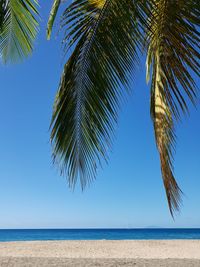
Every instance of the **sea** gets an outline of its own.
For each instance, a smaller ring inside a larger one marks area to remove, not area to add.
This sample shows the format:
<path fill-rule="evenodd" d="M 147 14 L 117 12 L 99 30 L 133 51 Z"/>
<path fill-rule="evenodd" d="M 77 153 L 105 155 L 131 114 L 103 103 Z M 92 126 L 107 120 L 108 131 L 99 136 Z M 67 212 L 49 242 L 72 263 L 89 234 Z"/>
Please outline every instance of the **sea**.
<path fill-rule="evenodd" d="M 4 229 L 0 230 L 0 242 L 17 241 L 29 241 L 52 240 L 140 240 L 158 240 L 165 239 L 169 240 L 180 239 L 200 239 L 200 228 L 196 229 L 192 228 L 188 229 L 184 228 L 173 229 L 159 228 L 147 228 L 143 229 Z"/>

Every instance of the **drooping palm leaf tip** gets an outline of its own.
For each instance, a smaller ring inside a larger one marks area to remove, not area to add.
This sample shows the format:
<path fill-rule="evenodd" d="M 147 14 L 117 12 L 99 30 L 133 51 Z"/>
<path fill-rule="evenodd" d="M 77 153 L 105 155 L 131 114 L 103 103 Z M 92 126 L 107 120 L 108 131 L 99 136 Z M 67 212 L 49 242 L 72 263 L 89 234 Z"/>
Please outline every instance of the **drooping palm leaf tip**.
<path fill-rule="evenodd" d="M 156 141 L 160 157 L 162 175 L 171 214 L 179 208 L 180 198 L 180 190 L 173 175 L 173 153 L 175 142 L 175 123 L 180 117 L 180 111 L 187 112 L 187 106 L 186 101 L 187 95 L 194 104 L 196 96 L 196 86 L 191 74 L 191 69 L 199 76 L 199 47 L 200 35 L 198 29 L 200 22 L 200 10 L 199 1 L 167 0 L 146 0 L 142 1 L 134 0 L 76 0 L 65 9 L 62 20 L 62 26 L 65 30 L 64 42 L 66 51 L 73 50 L 64 68 L 55 102 L 51 126 L 51 136 L 53 147 L 53 154 L 63 173 L 68 175 L 69 185 L 73 187 L 79 178 L 82 188 L 96 176 L 96 169 L 103 159 L 107 160 L 109 148 L 111 144 L 121 98 L 128 89 L 128 83 L 134 63 L 138 63 L 138 51 L 147 46 L 147 78 L 151 80 L 151 114 L 154 125 Z M 51 14 L 54 22 L 58 6 Z M 50 33 L 52 28 L 53 22 L 50 27 Z"/>
<path fill-rule="evenodd" d="M 36 0 L 1 0 L 1 17 L 0 40 L 0 54 L 4 62 L 14 61 L 14 62 L 27 56 L 32 52 L 34 39 L 35 40 L 38 28 L 38 23 L 35 17 L 38 15 L 37 6 L 38 5 Z"/>
<path fill-rule="evenodd" d="M 153 11 L 150 20 L 150 28 L 148 34 L 149 42 L 148 46 L 147 67 L 147 76 L 149 77 L 150 66 L 152 66 L 151 101 L 151 114 L 154 125 L 156 141 L 160 157 L 162 174 L 170 211 L 173 216 L 173 210 L 178 210 L 180 199 L 180 190 L 174 177 L 173 170 L 173 153 L 175 140 L 174 125 L 174 119 L 179 119 L 180 115 L 180 111 L 187 112 L 186 95 L 194 104 L 196 96 L 196 86 L 189 70 L 190 69 L 199 75 L 200 59 L 199 49 L 200 39 L 200 35 L 197 29 L 200 24 L 200 8 L 199 1 L 153 0 Z"/>

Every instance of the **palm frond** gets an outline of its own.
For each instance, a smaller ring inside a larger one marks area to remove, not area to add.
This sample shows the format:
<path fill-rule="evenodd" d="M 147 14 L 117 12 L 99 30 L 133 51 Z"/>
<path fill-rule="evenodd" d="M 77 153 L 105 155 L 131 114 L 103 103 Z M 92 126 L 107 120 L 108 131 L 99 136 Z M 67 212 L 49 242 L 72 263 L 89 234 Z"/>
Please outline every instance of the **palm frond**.
<path fill-rule="evenodd" d="M 54 0 L 50 13 L 48 22 L 47 27 L 47 39 L 50 40 L 52 29 L 54 23 L 59 7 L 61 3 L 61 0 Z"/>
<path fill-rule="evenodd" d="M 173 217 L 173 212 L 179 208 L 180 198 L 180 190 L 174 177 L 173 170 L 173 152 L 175 143 L 174 120 L 180 119 L 180 110 L 184 113 L 188 111 L 186 96 L 194 104 L 196 97 L 196 86 L 191 74 L 192 71 L 199 75 L 199 71 L 200 65 L 199 61 L 200 57 L 199 51 L 200 45 L 200 35 L 198 28 L 200 25 L 200 10 L 199 1 L 167 0 L 152 0 L 153 8 L 149 20 L 148 43 L 147 70 L 147 80 L 149 79 L 151 67 L 152 67 L 151 102 L 151 114 L 154 125 L 156 141 L 160 157 L 162 174 L 170 211 Z"/>
<path fill-rule="evenodd" d="M 117 119 L 117 114 L 120 103 L 120 99 L 126 90 L 133 65 L 137 60 L 137 48 L 140 44 L 141 39 L 138 18 L 142 19 L 144 15 L 141 11 L 141 1 L 137 5 L 131 0 L 103 0 L 97 1 L 77 0 L 70 5 L 65 11 L 63 15 L 62 25 L 65 29 L 66 36 L 64 40 L 66 44 L 65 48 L 76 47 L 65 66 L 56 98 L 52 120 L 51 129 L 52 129 L 51 136 L 54 150 L 53 154 L 61 169 L 68 177 L 69 185 L 73 187 L 79 177 L 82 188 L 96 176 L 96 170 L 102 159 L 108 160 L 108 151 L 112 142 L 113 133 Z"/>
<path fill-rule="evenodd" d="M 3 23 L 5 15 L 5 8 L 6 2 L 5 1 L 1 1 L 0 4 L 0 32 L 2 29 Z"/>
<path fill-rule="evenodd" d="M 35 39 L 37 33 L 38 27 L 38 23 L 35 17 L 38 15 L 37 6 L 37 0 L 4 0 L 3 10 L 4 14 L 1 31 L 0 32 L 0 54 L 4 62 L 11 61 L 17 61 L 17 60 L 27 56 L 32 52 L 33 47 L 33 43 Z"/>

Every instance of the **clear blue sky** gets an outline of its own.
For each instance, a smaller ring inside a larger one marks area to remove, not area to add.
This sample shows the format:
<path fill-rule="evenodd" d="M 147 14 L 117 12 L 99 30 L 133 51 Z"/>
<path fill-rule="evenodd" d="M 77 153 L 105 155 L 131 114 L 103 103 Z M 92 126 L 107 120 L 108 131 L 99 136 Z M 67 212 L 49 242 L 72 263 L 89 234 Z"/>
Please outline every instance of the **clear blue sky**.
<path fill-rule="evenodd" d="M 200 114 L 200 107 L 196 110 L 192 107 L 190 116 L 183 120 L 177 129 L 178 141 L 175 159 L 175 174 L 184 193 L 182 210 L 174 222 L 170 216 L 161 177 L 158 154 L 155 145 L 152 125 L 149 112 L 149 89 L 146 85 L 144 67 L 142 65 L 136 72 L 132 95 L 123 107 L 121 112 L 113 150 L 110 154 L 110 163 L 98 172 L 97 179 L 83 194 L 79 187 L 73 192 L 69 189 L 65 178 L 59 176 L 59 172 L 52 165 L 48 128 L 51 116 L 52 106 L 62 68 L 62 53 L 60 42 L 55 31 L 53 39 L 49 43 L 45 39 L 45 25 L 50 6 L 46 3 L 41 3 L 41 22 L 41 28 L 33 56 L 21 64 L 10 66 L 0 66 L 0 78 L 1 82 L 0 93 L 1 102 L 0 107 L 1 122 L 0 133 L 0 228 L 52 228 L 60 227 L 64 228 L 107 227 L 146 227 L 150 226 L 171 227 L 200 227 L 200 215 L 199 211 L 200 199 L 200 126 L 199 122 Z"/>

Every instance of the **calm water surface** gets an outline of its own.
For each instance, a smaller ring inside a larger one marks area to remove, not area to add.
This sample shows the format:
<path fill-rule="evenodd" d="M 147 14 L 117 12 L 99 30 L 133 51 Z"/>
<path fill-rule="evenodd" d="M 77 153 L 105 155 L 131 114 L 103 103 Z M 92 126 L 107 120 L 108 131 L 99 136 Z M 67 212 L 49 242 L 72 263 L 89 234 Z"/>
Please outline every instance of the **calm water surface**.
<path fill-rule="evenodd" d="M 157 239 L 200 239 L 200 229 L 162 229 L 157 229 L 36 229 L 4 230 L 0 230 L 0 242 L 9 241 L 24 241 L 47 240 L 100 240 L 104 239 L 109 240 L 121 240 L 125 239 L 129 240 L 148 239 L 146 240 Z"/>

